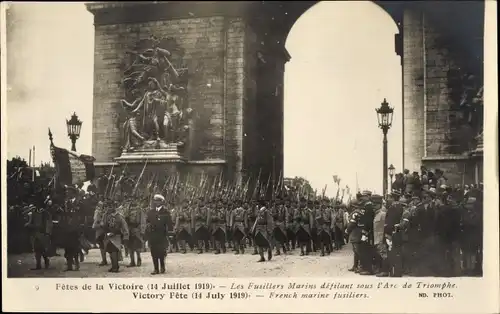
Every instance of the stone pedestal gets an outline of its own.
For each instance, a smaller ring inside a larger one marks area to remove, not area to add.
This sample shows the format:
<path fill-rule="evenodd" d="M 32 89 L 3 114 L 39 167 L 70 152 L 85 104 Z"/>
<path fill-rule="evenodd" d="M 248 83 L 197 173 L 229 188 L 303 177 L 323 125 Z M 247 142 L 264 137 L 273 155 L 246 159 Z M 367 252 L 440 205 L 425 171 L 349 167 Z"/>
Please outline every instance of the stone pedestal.
<path fill-rule="evenodd" d="M 119 164 L 134 164 L 138 163 L 143 164 L 147 161 L 149 163 L 178 163 L 182 164 L 186 163 L 186 159 L 183 154 L 181 148 L 174 144 L 169 144 L 162 148 L 138 149 L 140 150 L 126 151 L 122 152 L 120 157 L 115 158 L 115 161 Z"/>

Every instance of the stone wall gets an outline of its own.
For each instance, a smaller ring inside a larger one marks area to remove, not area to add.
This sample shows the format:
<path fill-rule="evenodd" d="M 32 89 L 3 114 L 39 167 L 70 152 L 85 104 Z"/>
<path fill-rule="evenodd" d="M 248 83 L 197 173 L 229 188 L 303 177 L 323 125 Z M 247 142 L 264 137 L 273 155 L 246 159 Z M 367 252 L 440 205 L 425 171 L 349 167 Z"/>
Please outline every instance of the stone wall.
<path fill-rule="evenodd" d="M 132 49 L 138 40 L 146 39 L 151 35 L 162 37 L 173 37 L 185 52 L 184 58 L 189 70 L 188 99 L 188 105 L 196 111 L 194 154 L 192 157 L 196 160 L 220 160 L 225 158 L 224 137 L 224 101 L 225 87 L 224 80 L 225 58 L 225 46 L 224 17 L 206 17 L 125 24 L 95 25 L 95 61 L 93 139 L 93 154 L 99 162 L 110 162 L 121 154 L 120 146 L 121 142 L 119 125 L 120 105 L 120 100 L 125 95 L 121 83 L 126 57 L 126 51 Z M 230 48 L 227 54 L 231 54 Z"/>

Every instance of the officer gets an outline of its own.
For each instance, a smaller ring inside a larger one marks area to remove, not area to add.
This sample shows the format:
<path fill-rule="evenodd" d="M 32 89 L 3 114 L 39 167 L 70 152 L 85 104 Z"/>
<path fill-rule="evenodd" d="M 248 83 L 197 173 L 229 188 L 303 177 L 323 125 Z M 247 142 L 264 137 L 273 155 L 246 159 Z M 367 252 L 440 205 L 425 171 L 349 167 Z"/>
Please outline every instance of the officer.
<path fill-rule="evenodd" d="M 216 201 L 208 212 L 207 224 L 210 226 L 211 234 L 214 240 L 214 244 L 215 254 L 226 253 L 226 247 L 225 243 L 226 239 L 226 232 L 227 214 L 223 204 L 220 200 Z"/>
<path fill-rule="evenodd" d="M 205 243 L 210 237 L 208 226 L 208 207 L 205 201 L 201 197 L 198 201 L 197 205 L 191 213 L 191 223 L 193 227 L 194 232 L 194 236 L 198 249 L 198 253 L 202 255 L 204 247 L 207 251 L 209 249 L 205 247 Z"/>
<path fill-rule="evenodd" d="M 106 252 L 103 241 L 105 236 L 105 233 L 103 227 L 103 221 L 105 214 L 105 209 L 104 200 L 102 196 L 103 195 L 99 195 L 99 200 L 95 208 L 92 228 L 94 229 L 95 233 L 96 244 L 98 244 L 101 255 L 101 262 L 98 266 L 104 266 L 108 264 L 107 261 Z"/>
<path fill-rule="evenodd" d="M 169 229 L 172 229 L 173 224 L 169 209 L 168 211 L 164 205 L 165 199 L 162 195 L 156 194 L 153 198 L 153 205 L 147 215 L 147 222 L 146 232 L 154 267 L 152 274 L 153 275 L 166 272 L 165 259 L 167 254 L 168 240 L 168 235 Z"/>
<path fill-rule="evenodd" d="M 128 242 L 128 251 L 130 255 L 130 263 L 128 267 L 142 266 L 141 252 L 143 247 L 144 241 L 144 237 L 146 225 L 146 214 L 144 209 L 139 205 L 137 201 L 131 199 L 129 202 L 129 208 L 125 215 L 125 219 L 129 228 L 130 238 Z"/>

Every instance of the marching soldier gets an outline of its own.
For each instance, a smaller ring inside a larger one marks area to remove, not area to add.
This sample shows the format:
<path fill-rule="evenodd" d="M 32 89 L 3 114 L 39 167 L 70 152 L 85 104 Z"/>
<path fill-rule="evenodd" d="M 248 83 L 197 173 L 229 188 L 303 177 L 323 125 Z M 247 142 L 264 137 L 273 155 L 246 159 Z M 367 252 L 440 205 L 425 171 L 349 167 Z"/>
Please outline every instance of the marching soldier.
<path fill-rule="evenodd" d="M 209 227 L 210 225 L 211 234 L 214 240 L 214 244 L 215 254 L 220 254 L 222 249 L 222 253 L 226 253 L 226 248 L 225 244 L 226 238 L 226 230 L 227 214 L 225 209 L 221 201 L 220 201 L 214 202 L 214 206 L 208 211 L 207 223 Z"/>
<path fill-rule="evenodd" d="M 198 249 L 198 253 L 201 254 L 203 253 L 203 249 L 205 246 L 205 241 L 209 240 L 210 234 L 208 228 L 208 207 L 205 203 L 203 199 L 200 199 L 197 205 L 191 213 L 191 220 L 192 228 L 194 231 L 194 236 Z M 205 249 L 208 250 L 208 248 Z"/>
<path fill-rule="evenodd" d="M 152 274 L 153 275 L 166 272 L 165 259 L 167 254 L 168 240 L 168 230 L 173 227 L 172 219 L 169 211 L 164 206 L 165 199 L 161 194 L 156 194 L 153 198 L 153 206 L 147 214 L 147 225 L 146 232 L 154 267 Z"/>
<path fill-rule="evenodd" d="M 318 244 L 321 251 L 320 255 L 325 257 L 325 250 L 328 255 L 331 253 L 330 249 L 331 241 L 332 243 L 331 235 L 332 221 L 334 221 L 333 212 L 330 208 L 322 206 L 317 200 L 316 204 L 317 208 L 315 212 L 315 218 L 317 237 Z"/>
<path fill-rule="evenodd" d="M 258 210 L 257 206 L 258 206 L 256 202 L 255 201 L 251 201 L 247 211 L 248 222 L 249 226 L 253 226 L 257 218 L 257 210 Z M 258 253 L 258 249 L 256 245 L 253 240 L 253 236 L 254 236 L 251 230 L 249 230 L 247 234 L 248 234 L 248 237 L 250 246 L 253 246 L 253 251 L 252 255 L 257 255 Z"/>
<path fill-rule="evenodd" d="M 93 225 L 92 227 L 95 231 L 95 238 L 96 243 L 99 247 L 101 255 L 101 262 L 98 266 L 104 266 L 108 264 L 107 262 L 106 251 L 104 246 L 104 242 L 105 232 L 103 226 L 103 221 L 105 214 L 105 208 L 103 200 L 101 198 L 96 206 L 94 213 L 93 221 Z"/>
<path fill-rule="evenodd" d="M 301 252 L 299 256 L 309 255 L 311 242 L 311 226 L 313 223 L 313 219 L 312 214 L 310 209 L 306 207 L 305 199 L 302 199 L 301 202 L 300 207 L 297 208 L 294 214 L 294 219 L 297 225 L 296 234 L 297 240 L 299 244 Z"/>
<path fill-rule="evenodd" d="M 345 229 L 344 221 L 345 217 L 344 213 L 345 213 L 344 209 L 342 208 L 342 204 L 340 204 L 335 206 L 335 208 L 333 212 L 333 217 L 332 224 L 333 222 L 332 231 L 333 235 L 332 238 L 334 239 L 335 245 L 335 250 L 340 250 L 344 244 L 343 230 Z"/>
<path fill-rule="evenodd" d="M 79 270 L 82 251 L 80 238 L 83 233 L 80 222 L 80 217 L 78 214 L 78 208 L 75 202 L 67 202 L 65 211 L 62 214 L 60 225 L 62 236 L 61 242 L 65 252 L 64 255 L 66 259 L 67 268 L 66 271 Z M 75 268 L 72 268 L 74 264 Z"/>
<path fill-rule="evenodd" d="M 104 216 L 102 227 L 104 230 L 105 234 L 103 242 L 105 250 L 110 255 L 111 265 L 109 272 L 119 272 L 119 266 L 120 252 L 123 242 L 127 247 L 129 238 L 129 232 L 127 224 L 124 217 L 118 212 L 115 202 L 109 199 L 105 204 L 106 208 L 106 213 Z"/>
<path fill-rule="evenodd" d="M 230 225 L 232 236 L 234 243 L 235 254 L 244 254 L 244 243 L 242 243 L 246 236 L 246 231 L 248 228 L 247 210 L 248 204 L 246 201 L 242 208 L 239 202 L 235 203 L 238 207 L 234 209 L 231 213 L 229 225 Z"/>
<path fill-rule="evenodd" d="M 186 243 L 190 243 L 192 240 L 192 236 L 190 220 L 190 211 L 189 204 L 185 203 L 175 210 L 175 225 L 174 229 L 176 237 L 181 253 L 185 254 L 187 252 L 186 247 Z"/>
<path fill-rule="evenodd" d="M 142 266 L 141 252 L 143 248 L 144 244 L 144 239 L 146 224 L 146 214 L 144 210 L 136 200 L 131 199 L 129 204 L 129 208 L 126 212 L 125 220 L 126 220 L 128 226 L 129 232 L 128 250 L 130 257 L 130 263 L 128 267 Z M 137 262 L 135 261 L 137 256 Z"/>
<path fill-rule="evenodd" d="M 268 261 L 272 259 L 272 242 L 271 235 L 273 228 L 273 223 L 271 214 L 265 206 L 265 202 L 262 202 L 262 206 L 258 212 L 256 219 L 252 228 L 251 233 L 254 234 L 254 241 L 255 245 L 257 245 L 260 258 L 258 262 L 265 262 L 264 254 L 264 250 L 267 249 L 268 255 Z"/>
<path fill-rule="evenodd" d="M 294 221 L 294 208 L 293 210 L 294 205 L 289 201 L 287 200 L 285 203 L 286 212 L 287 216 L 286 215 L 287 228 L 286 228 L 288 243 L 287 243 L 289 251 L 291 245 L 291 250 L 295 250 L 296 244 L 295 224 Z"/>
<path fill-rule="evenodd" d="M 280 249 L 281 245 L 285 254 L 286 254 L 287 250 L 286 245 L 288 241 L 287 237 L 286 228 L 286 223 L 287 213 L 286 209 L 282 203 L 282 202 L 278 201 L 276 205 L 272 207 L 271 214 L 273 218 L 274 224 L 274 228 L 272 234 L 273 234 L 273 238 L 276 242 L 276 254 L 277 256 L 281 254 Z"/>
<path fill-rule="evenodd" d="M 31 233 L 31 242 L 35 256 L 36 266 L 31 270 L 37 270 L 41 269 L 41 260 L 43 256 L 45 268 L 48 268 L 50 264 L 50 260 L 47 254 L 48 250 L 50 247 L 50 237 L 52 230 L 52 219 L 49 212 L 42 208 L 38 208 L 34 205 L 29 205 L 26 211 L 28 217 L 28 221 L 25 225 Z"/>

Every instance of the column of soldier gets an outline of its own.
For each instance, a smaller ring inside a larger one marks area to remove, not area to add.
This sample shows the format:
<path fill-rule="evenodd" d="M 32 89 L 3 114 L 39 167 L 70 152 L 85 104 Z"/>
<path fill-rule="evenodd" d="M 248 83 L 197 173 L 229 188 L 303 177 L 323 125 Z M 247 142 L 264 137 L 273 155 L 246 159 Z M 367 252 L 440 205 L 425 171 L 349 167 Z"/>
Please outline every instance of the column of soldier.
<path fill-rule="evenodd" d="M 482 276 L 483 186 L 468 185 L 451 187 L 447 185 L 447 180 L 442 171 L 438 169 L 434 172 L 422 168 L 421 173 L 405 171 L 397 175 L 390 194 L 385 198 L 379 195 L 372 195 L 369 190 L 359 194 L 349 205 L 350 216 L 346 231 L 352 244 L 354 255 L 353 266 L 349 270 L 364 275 L 388 276 L 399 277 L 404 275 L 419 276 Z"/>
<path fill-rule="evenodd" d="M 153 274 L 165 273 L 165 258 L 167 251 L 184 253 L 188 251 L 224 253 L 229 249 L 236 254 L 244 254 L 246 248 L 259 257 L 259 263 L 273 258 L 273 249 L 276 255 L 286 254 L 298 247 L 302 256 L 318 251 L 322 257 L 340 249 L 345 243 L 343 232 L 345 228 L 346 210 L 338 191 L 335 200 L 324 197 L 325 188 L 321 196 L 308 194 L 301 190 L 285 193 L 282 179 L 271 185 L 271 177 L 261 182 L 259 174 L 253 189 L 249 192 L 251 177 L 243 184 L 224 183 L 222 174 L 211 180 L 203 175 L 198 185 L 192 184 L 189 175 L 184 181 L 178 176 L 169 177 L 160 188 L 154 177 L 143 188 L 139 187 L 144 170 L 136 181 L 123 175 L 114 184 L 111 175 L 103 175 L 96 186 L 89 186 L 87 196 L 80 198 L 87 202 L 86 208 L 96 206 L 91 220 L 88 214 L 82 214 L 82 208 L 77 190 L 66 186 L 64 206 L 58 206 L 49 195 L 42 206 L 29 206 L 30 217 L 41 217 L 26 224 L 34 234 L 36 269 L 41 269 L 42 257 L 47 268 L 49 264 L 49 247 L 56 245 L 64 249 L 68 270 L 78 270 L 84 258 L 82 251 L 88 252 L 92 236 L 87 231 L 90 223 L 95 233 L 95 243 L 100 247 L 102 260 L 100 266 L 108 265 L 107 252 L 111 265 L 110 272 L 119 272 L 119 261 L 123 260 L 122 248 L 130 259 L 129 267 L 137 267 L 142 265 L 141 253 L 148 247 L 153 258 L 154 268 Z M 272 189 L 272 197 L 266 200 L 266 193 Z M 132 184 L 116 184 L 127 181 Z"/>
<path fill-rule="evenodd" d="M 444 175 L 430 180 L 422 178 L 420 186 L 405 173 L 402 187 L 396 179 L 393 192 L 384 198 L 366 191 L 344 204 L 338 196 L 332 199 L 317 195 L 304 195 L 302 191 L 285 192 L 280 184 L 271 187 L 273 196 L 266 201 L 265 195 L 271 181 L 259 182 L 260 174 L 253 190 L 249 191 L 250 178 L 245 184 L 223 184 L 222 175 L 209 183 L 208 177 L 204 177 L 197 186 L 190 184 L 190 177 L 183 181 L 177 176 L 167 179 L 160 190 L 153 177 L 144 189 L 138 189 L 143 173 L 134 184 L 126 185 L 109 184 L 109 175 L 107 185 L 90 186 L 87 201 L 96 204 L 91 227 L 95 232 L 95 242 L 100 248 L 102 259 L 100 265 L 108 265 L 107 252 L 111 263 L 110 272 L 118 272 L 123 248 L 130 259 L 129 267 L 142 266 L 141 254 L 147 243 L 153 259 L 154 269 L 153 274 L 164 273 L 167 251 L 184 253 L 195 250 L 200 254 L 212 250 L 215 254 L 226 253 L 228 248 L 236 254 L 244 254 L 246 249 L 259 257 L 259 263 L 273 258 L 273 249 L 276 255 L 286 254 L 298 247 L 302 256 L 318 251 L 322 257 L 340 249 L 348 239 L 354 249 L 354 264 L 350 270 L 363 275 L 376 274 L 380 276 L 423 275 L 472 275 L 481 273 L 482 243 L 482 187 L 449 188 L 443 183 Z M 48 252 L 50 239 L 65 250 L 67 270 L 79 269 L 79 262 L 83 261 L 82 249 L 88 251 L 88 241 L 92 236 L 81 229 L 89 219 L 78 218 L 75 198 L 68 189 L 64 210 L 54 210 L 53 201 L 49 196 L 41 207 L 29 206 L 30 217 L 41 217 L 27 224 L 33 232 L 36 269 L 40 269 L 42 256 L 47 268 L 49 264 Z M 51 225 L 49 216 L 57 223 Z"/>

